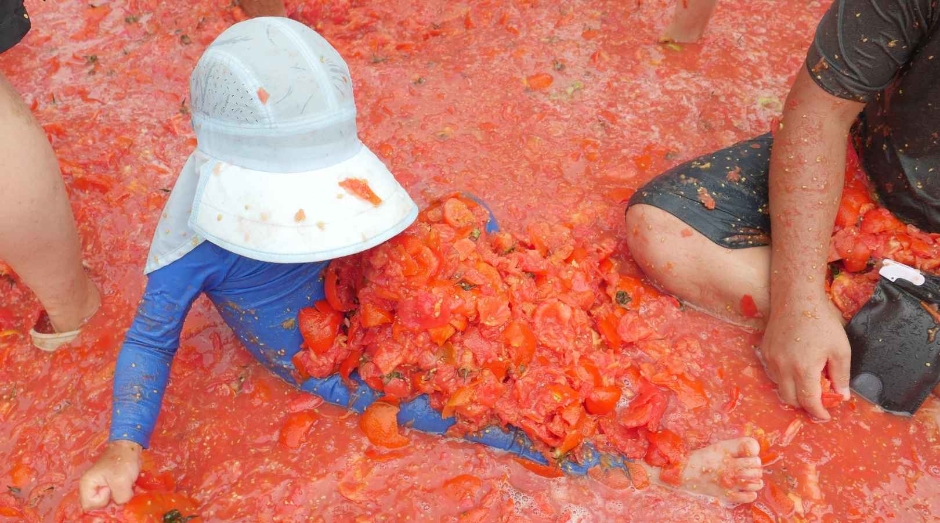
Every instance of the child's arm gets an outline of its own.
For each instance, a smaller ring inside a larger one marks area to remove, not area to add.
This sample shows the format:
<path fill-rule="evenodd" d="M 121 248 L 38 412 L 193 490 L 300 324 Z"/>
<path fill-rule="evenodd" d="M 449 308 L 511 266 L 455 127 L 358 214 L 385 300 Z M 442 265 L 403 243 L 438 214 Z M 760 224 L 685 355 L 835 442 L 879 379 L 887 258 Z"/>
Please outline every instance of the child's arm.
<path fill-rule="evenodd" d="M 207 257 L 204 249 L 197 249 L 176 262 L 151 274 L 134 321 L 127 335 L 116 364 L 110 437 L 110 443 L 104 454 L 83 476 L 80 485 L 81 501 L 85 510 L 104 507 L 111 499 L 120 504 L 130 500 L 140 468 L 139 462 L 141 450 L 149 445 L 169 376 L 170 366 L 179 344 L 179 338 L 186 315 L 212 275 L 220 273 L 220 265 Z"/>

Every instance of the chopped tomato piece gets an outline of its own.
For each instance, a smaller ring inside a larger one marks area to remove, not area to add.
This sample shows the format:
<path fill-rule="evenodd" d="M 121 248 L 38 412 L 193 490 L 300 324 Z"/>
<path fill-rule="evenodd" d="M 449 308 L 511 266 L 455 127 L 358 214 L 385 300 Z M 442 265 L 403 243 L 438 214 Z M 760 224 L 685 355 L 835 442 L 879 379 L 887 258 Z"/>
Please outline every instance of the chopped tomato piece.
<path fill-rule="evenodd" d="M 552 85 L 553 81 L 552 75 L 545 73 L 537 73 L 526 78 L 526 84 L 530 89 L 537 90 L 542 90 L 546 89 Z"/>
<path fill-rule="evenodd" d="M 504 324 L 510 320 L 512 315 L 508 302 L 505 298 L 497 297 L 484 296 L 477 299 L 477 307 L 480 323 L 492 327 L 498 327 Z"/>
<path fill-rule="evenodd" d="M 448 418 L 452 417 L 456 409 L 471 404 L 474 400 L 474 390 L 472 386 L 466 386 L 457 390 L 448 400 L 442 410 L 442 415 L 444 418 Z"/>
<path fill-rule="evenodd" d="M 349 385 L 354 382 L 350 379 L 350 376 L 353 371 L 357 369 L 362 355 L 361 351 L 356 351 L 349 354 L 342 362 L 339 367 L 338 371 L 343 380 Z"/>
<path fill-rule="evenodd" d="M 178 493 L 150 492 L 136 495 L 122 507 L 121 513 L 125 521 L 132 523 L 160 523 L 167 521 L 166 515 L 176 510 L 182 518 L 198 514 L 198 506 L 195 501 L 183 494 Z"/>
<path fill-rule="evenodd" d="M 439 327 L 428 329 L 428 332 L 433 342 L 440 347 L 452 336 L 458 331 L 452 324 L 446 324 Z"/>
<path fill-rule="evenodd" d="M 397 421 L 397 415 L 400 410 L 398 406 L 384 401 L 376 401 L 367 408 L 360 418 L 360 427 L 373 445 L 389 448 L 399 448 L 408 444 L 410 440 L 400 433 Z"/>
<path fill-rule="evenodd" d="M 904 224 L 897 219 L 891 212 L 883 208 L 873 208 L 864 214 L 859 229 L 862 234 L 875 234 L 890 231 L 896 231 L 904 228 Z"/>
<path fill-rule="evenodd" d="M 622 393 L 621 389 L 616 386 L 608 386 L 606 387 L 597 387 L 591 392 L 585 402 L 585 406 L 588 412 L 595 415 L 603 415 L 613 411 L 621 397 Z"/>
<path fill-rule="evenodd" d="M 370 328 L 393 322 L 392 314 L 376 305 L 372 303 L 364 303 L 359 310 L 360 320 L 362 327 Z"/>
<path fill-rule="evenodd" d="M 762 491 L 764 500 L 770 509 L 780 518 L 790 518 L 794 513 L 796 508 L 794 500 L 788 496 L 786 492 L 773 481 L 766 481 L 766 488 Z"/>
<path fill-rule="evenodd" d="M 634 487 L 638 490 L 644 490 L 650 486 L 650 480 L 646 468 L 641 465 L 642 464 L 627 461 L 624 464 Z"/>
<path fill-rule="evenodd" d="M 534 355 L 536 348 L 536 339 L 532 330 L 528 324 L 521 321 L 511 321 L 503 332 L 502 337 L 503 341 L 511 348 L 511 357 L 514 364 L 519 367 L 528 365 Z"/>
<path fill-rule="evenodd" d="M 361 199 L 370 203 L 374 206 L 378 206 L 382 203 L 382 199 L 375 194 L 371 188 L 367 180 L 356 178 L 348 178 L 339 182 L 340 187 L 341 187 L 349 193 Z"/>
<path fill-rule="evenodd" d="M 551 465 L 544 465 L 522 458 L 512 458 L 519 464 L 530 471 L 540 476 L 548 478 L 556 478 L 563 477 L 563 473 L 559 467 Z"/>
<path fill-rule="evenodd" d="M 617 330 L 619 322 L 619 318 L 613 314 L 607 314 L 597 321 L 598 330 L 605 340 L 611 349 L 617 349 L 621 347 L 622 340 Z"/>
<path fill-rule="evenodd" d="M 475 217 L 469 207 L 462 200 L 455 198 L 450 198 L 444 202 L 443 210 L 445 222 L 455 228 L 460 229 L 474 225 L 476 221 Z"/>
<path fill-rule="evenodd" d="M 679 435 L 667 429 L 662 430 L 648 433 L 647 437 L 653 446 L 658 450 L 668 459 L 670 463 L 677 463 L 682 461 L 686 458 L 687 450 L 685 443 Z"/>
<path fill-rule="evenodd" d="M 344 316 L 330 307 L 324 300 L 323 302 L 317 302 L 315 307 L 301 309 L 298 316 L 300 330 L 306 347 L 315 353 L 320 354 L 326 352 L 333 344 L 340 330 Z"/>
<path fill-rule="evenodd" d="M 670 463 L 662 467 L 659 478 L 664 483 L 675 486 L 680 486 L 682 482 L 681 475 L 684 468 L 684 463 Z"/>

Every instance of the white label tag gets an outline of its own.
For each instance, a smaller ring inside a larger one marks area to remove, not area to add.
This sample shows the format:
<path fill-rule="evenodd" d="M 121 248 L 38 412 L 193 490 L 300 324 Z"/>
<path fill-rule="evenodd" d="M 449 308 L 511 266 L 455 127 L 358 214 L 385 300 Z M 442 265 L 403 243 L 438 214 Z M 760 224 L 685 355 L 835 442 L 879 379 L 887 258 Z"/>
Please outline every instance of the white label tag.
<path fill-rule="evenodd" d="M 879 273 L 883 277 L 894 283 L 899 278 L 905 280 L 917 286 L 922 286 L 925 282 L 925 278 L 921 272 L 914 268 L 898 262 L 889 259 L 885 259 Z"/>

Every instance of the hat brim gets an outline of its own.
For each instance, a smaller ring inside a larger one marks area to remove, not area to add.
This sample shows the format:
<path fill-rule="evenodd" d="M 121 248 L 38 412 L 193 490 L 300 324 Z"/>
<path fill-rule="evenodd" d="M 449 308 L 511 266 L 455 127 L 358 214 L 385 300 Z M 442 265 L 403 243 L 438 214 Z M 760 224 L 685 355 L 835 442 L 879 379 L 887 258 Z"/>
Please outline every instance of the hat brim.
<path fill-rule="evenodd" d="M 211 158 L 201 166 L 190 226 L 207 240 L 231 252 L 257 260 L 278 263 L 302 263 L 329 260 L 363 251 L 383 243 L 406 229 L 418 216 L 417 206 L 381 161 L 367 147 L 363 146 L 354 156 L 333 166 L 306 172 L 276 173 L 247 169 Z M 346 188 L 351 181 L 370 190 L 382 201 L 369 200 Z"/>

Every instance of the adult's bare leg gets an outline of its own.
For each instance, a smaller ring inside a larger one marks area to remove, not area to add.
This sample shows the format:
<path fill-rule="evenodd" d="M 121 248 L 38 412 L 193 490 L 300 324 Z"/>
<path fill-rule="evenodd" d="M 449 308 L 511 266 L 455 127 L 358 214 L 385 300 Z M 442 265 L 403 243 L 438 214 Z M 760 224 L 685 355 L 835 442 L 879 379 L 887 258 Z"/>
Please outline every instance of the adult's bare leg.
<path fill-rule="evenodd" d="M 729 249 L 716 244 L 671 214 L 650 205 L 638 204 L 630 207 L 626 214 L 627 240 L 631 254 L 647 276 L 663 289 L 688 304 L 730 321 L 755 328 L 763 328 L 769 310 L 770 248 L 765 246 L 737 249 Z M 742 309 L 742 300 L 747 294 L 753 299 L 760 317 L 747 317 Z"/>
<path fill-rule="evenodd" d="M 4 77 L 0 74 L 0 180 L 0 258 L 8 263 L 37 296 L 48 314 L 54 329 L 59 333 L 78 329 L 82 323 L 93 315 L 100 305 L 100 296 L 96 287 L 86 274 L 81 263 L 81 247 L 70 205 L 55 156 L 43 130 L 35 120 L 19 95 Z"/>
<path fill-rule="evenodd" d="M 677 0 L 672 21 L 661 38 L 661 41 L 687 43 L 692 43 L 698 41 L 704 32 L 716 6 L 717 0 Z"/>

